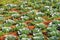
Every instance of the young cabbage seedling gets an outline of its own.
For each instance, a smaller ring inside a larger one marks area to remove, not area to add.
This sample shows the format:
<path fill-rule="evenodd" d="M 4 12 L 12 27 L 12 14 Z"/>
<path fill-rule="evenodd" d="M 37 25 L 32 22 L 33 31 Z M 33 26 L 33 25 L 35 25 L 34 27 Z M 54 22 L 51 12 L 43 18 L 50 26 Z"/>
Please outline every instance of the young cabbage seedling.
<path fill-rule="evenodd" d="M 16 37 L 12 35 L 7 35 L 5 38 L 5 40 L 16 40 Z"/>

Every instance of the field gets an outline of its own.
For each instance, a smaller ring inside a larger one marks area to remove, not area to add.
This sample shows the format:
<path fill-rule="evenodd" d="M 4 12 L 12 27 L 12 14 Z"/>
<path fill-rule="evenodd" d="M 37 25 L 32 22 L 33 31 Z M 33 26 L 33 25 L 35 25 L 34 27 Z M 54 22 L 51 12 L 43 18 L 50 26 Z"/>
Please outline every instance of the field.
<path fill-rule="evenodd" d="M 0 40 L 60 40 L 60 0 L 0 0 Z"/>

